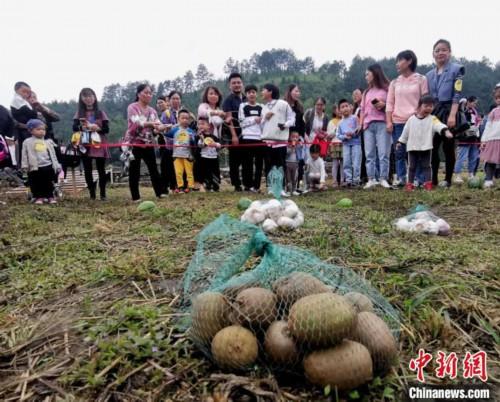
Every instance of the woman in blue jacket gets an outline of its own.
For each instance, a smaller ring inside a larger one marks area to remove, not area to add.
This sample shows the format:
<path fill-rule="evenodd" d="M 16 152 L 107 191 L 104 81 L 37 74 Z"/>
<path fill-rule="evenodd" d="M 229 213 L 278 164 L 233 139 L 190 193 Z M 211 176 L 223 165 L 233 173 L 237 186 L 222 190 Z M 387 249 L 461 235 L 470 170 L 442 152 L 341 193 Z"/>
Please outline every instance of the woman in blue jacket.
<path fill-rule="evenodd" d="M 462 96 L 463 77 L 465 73 L 464 67 L 451 61 L 451 45 L 449 41 L 440 38 L 433 46 L 433 55 L 436 66 L 426 74 L 430 95 L 435 99 L 435 106 L 433 114 L 446 124 L 452 133 L 456 134 L 459 127 L 457 127 L 457 114 L 459 105 L 459 101 Z M 438 174 L 440 162 L 439 153 L 439 148 L 442 142 L 445 159 L 445 180 L 439 183 L 440 186 L 447 187 L 451 185 L 454 166 L 455 164 L 455 140 L 446 138 L 445 136 L 435 135 L 433 143 L 432 164 L 432 181 L 434 186 L 438 184 Z"/>

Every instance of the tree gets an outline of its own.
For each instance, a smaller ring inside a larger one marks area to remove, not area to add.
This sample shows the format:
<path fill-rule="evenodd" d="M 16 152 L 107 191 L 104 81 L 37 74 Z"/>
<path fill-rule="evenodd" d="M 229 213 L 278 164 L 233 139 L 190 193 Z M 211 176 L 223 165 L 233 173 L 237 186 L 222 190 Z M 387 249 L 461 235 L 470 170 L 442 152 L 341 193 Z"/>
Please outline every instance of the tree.
<path fill-rule="evenodd" d="M 168 95 L 168 93 L 174 89 L 173 82 L 174 81 L 169 80 L 165 80 L 158 85 L 158 95 Z"/>
<path fill-rule="evenodd" d="M 260 73 L 268 73 L 274 70 L 274 65 L 275 67 L 273 54 L 269 51 L 264 51 L 257 59 L 257 66 Z"/>
<path fill-rule="evenodd" d="M 232 73 L 233 72 L 238 72 L 239 70 L 239 63 L 236 61 L 231 57 L 226 61 L 224 68 L 224 73 L 228 75 Z"/>
<path fill-rule="evenodd" d="M 343 78 L 346 72 L 346 66 L 344 62 L 342 61 L 334 60 L 331 62 L 327 62 L 322 65 L 318 70 L 318 72 L 322 73 L 326 73 L 334 75 L 337 75 Z"/>
<path fill-rule="evenodd" d="M 371 64 L 375 63 L 375 59 L 369 57 L 367 58 L 363 58 L 358 55 L 353 58 L 350 68 L 346 72 L 344 79 L 344 89 L 349 92 L 357 88 L 366 88 L 366 83 L 365 76 L 366 68 Z"/>
<path fill-rule="evenodd" d="M 195 88 L 198 89 L 202 88 L 203 86 L 214 79 L 214 76 L 208 69 L 204 64 L 199 64 L 195 75 Z"/>
<path fill-rule="evenodd" d="M 297 66 L 291 70 L 295 71 L 300 72 L 307 74 L 314 72 L 315 66 L 313 59 L 311 57 L 307 57 L 302 60 L 297 60 L 296 65 Z"/>
<path fill-rule="evenodd" d="M 181 92 L 185 91 L 184 90 L 184 86 L 183 79 L 180 77 L 176 77 L 172 82 L 172 89 L 170 90 L 175 90 Z"/>
<path fill-rule="evenodd" d="M 192 93 L 195 89 L 195 78 L 191 70 L 188 70 L 183 77 L 183 92 L 188 93 Z"/>
<path fill-rule="evenodd" d="M 118 103 L 120 101 L 122 93 L 122 88 L 120 84 L 116 83 L 107 86 L 104 88 L 102 98 L 102 102 L 114 103 Z"/>

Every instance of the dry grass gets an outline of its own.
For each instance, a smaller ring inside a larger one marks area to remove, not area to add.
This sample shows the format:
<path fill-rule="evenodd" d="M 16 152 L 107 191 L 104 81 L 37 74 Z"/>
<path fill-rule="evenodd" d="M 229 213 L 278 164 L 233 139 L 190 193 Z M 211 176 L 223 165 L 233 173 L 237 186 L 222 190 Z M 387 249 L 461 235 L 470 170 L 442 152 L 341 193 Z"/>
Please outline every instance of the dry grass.
<path fill-rule="evenodd" d="M 238 216 L 236 205 L 239 195 L 231 193 L 182 195 L 160 201 L 161 211 L 156 216 L 139 214 L 124 188 L 112 189 L 108 203 L 92 202 L 84 198 L 64 201 L 60 206 L 36 208 L 19 200 L 9 199 L 1 209 L 0 262 L 0 400 L 116 400 L 229 401 L 316 400 L 335 400 L 335 395 L 325 396 L 323 391 L 299 382 L 276 378 L 263 370 L 241 377 L 223 375 L 197 352 L 175 324 L 178 295 L 176 285 L 189 261 L 195 246 L 194 237 L 201 228 L 223 212 Z M 489 383 L 495 388 L 499 382 L 500 274 L 500 192 L 459 189 L 412 194 L 378 189 L 372 192 L 338 191 L 308 195 L 297 200 L 306 217 L 306 224 L 298 232 L 273 236 L 273 241 L 302 247 L 333 263 L 349 266 L 372 283 L 400 311 L 403 318 L 400 365 L 388 376 L 341 398 L 370 401 L 401 400 L 401 391 L 416 378 L 408 369 L 409 360 L 422 348 L 434 353 L 440 350 L 462 354 L 481 349 L 488 352 Z M 424 202 L 452 225 L 453 234 L 446 238 L 395 232 L 389 225 L 417 202 Z M 354 208 L 346 210 L 335 209 L 335 201 L 346 196 L 353 198 Z M 429 367 L 427 371 L 430 382 L 437 382 Z M 151 197 L 150 188 L 143 191 Z"/>

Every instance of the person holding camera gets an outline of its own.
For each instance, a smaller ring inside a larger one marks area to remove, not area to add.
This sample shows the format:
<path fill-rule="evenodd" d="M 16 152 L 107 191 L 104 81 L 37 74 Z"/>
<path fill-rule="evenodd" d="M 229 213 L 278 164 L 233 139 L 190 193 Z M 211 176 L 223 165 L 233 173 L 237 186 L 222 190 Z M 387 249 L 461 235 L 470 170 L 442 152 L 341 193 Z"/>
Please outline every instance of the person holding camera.
<path fill-rule="evenodd" d="M 458 184 L 462 184 L 464 181 L 461 175 L 463 166 L 467 160 L 468 167 L 469 179 L 474 178 L 476 168 L 479 158 L 479 152 L 480 138 L 479 127 L 481 123 L 481 118 L 477 109 L 478 98 L 474 96 L 470 96 L 466 99 L 464 99 L 459 103 L 464 104 L 464 111 L 467 122 L 470 126 L 469 129 L 461 133 L 457 137 L 458 142 L 457 153 L 457 158 L 454 170 L 455 176 L 454 183 Z"/>
<path fill-rule="evenodd" d="M 279 99 L 279 90 L 276 85 L 269 83 L 262 87 L 261 95 L 264 102 L 261 113 L 262 117 L 261 125 L 262 127 L 262 139 L 268 144 L 265 167 L 267 177 L 273 166 L 282 169 L 284 176 L 286 169 L 286 163 L 287 149 L 289 134 L 289 128 L 295 124 L 295 114 L 289 104 L 285 100 Z M 290 196 L 284 190 L 284 181 L 283 184 L 283 189 L 281 193 L 282 196 Z"/>
<path fill-rule="evenodd" d="M 389 81 L 385 75 L 382 68 L 379 64 L 372 64 L 367 68 L 365 76 L 368 87 L 363 94 L 360 107 L 360 126 L 364 131 L 364 139 L 366 162 L 366 166 L 368 181 L 364 188 L 369 189 L 379 184 L 385 188 L 391 188 L 388 182 L 389 172 L 389 165 L 392 140 L 391 134 L 386 131 L 386 121 L 385 108 L 389 84 Z M 379 172 L 380 182 L 376 182 L 376 174 L 377 160 L 379 165 Z"/>
<path fill-rule="evenodd" d="M 107 145 L 106 136 L 109 132 L 109 120 L 105 112 L 99 109 L 97 98 L 95 92 L 90 88 L 83 88 L 80 92 L 78 99 L 78 109 L 73 120 L 73 132 L 80 132 L 80 143 L 83 148 L 82 160 L 84 168 L 85 178 L 90 197 L 92 199 L 96 199 L 96 187 L 93 176 L 92 160 L 95 160 L 95 164 L 98 172 L 99 180 L 100 198 L 102 201 L 106 200 L 106 178 L 105 167 L 106 159 L 109 158 L 109 151 Z"/>
<path fill-rule="evenodd" d="M 149 172 L 153 188 L 157 198 L 164 198 L 162 182 L 158 170 L 154 148 L 152 147 L 155 130 L 160 131 L 165 129 L 158 117 L 156 110 L 150 106 L 153 95 L 152 87 L 148 84 L 139 84 L 136 90 L 136 98 L 135 102 L 130 104 L 127 109 L 127 118 L 128 126 L 124 141 L 132 144 L 132 158 L 130 158 L 129 173 L 129 186 L 133 202 L 139 202 L 141 199 L 139 187 L 141 160 L 144 160 Z"/>

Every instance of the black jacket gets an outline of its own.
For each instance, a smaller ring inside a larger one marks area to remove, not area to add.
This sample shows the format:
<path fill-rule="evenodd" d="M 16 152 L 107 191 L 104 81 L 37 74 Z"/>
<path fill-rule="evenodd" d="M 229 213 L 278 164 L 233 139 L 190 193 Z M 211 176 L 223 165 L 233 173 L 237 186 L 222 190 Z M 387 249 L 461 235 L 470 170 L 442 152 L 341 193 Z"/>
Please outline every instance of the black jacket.
<path fill-rule="evenodd" d="M 303 139 L 305 132 L 305 128 L 304 115 L 303 111 L 298 109 L 297 105 L 295 105 L 291 107 L 296 116 L 295 123 L 294 127 L 290 127 L 290 132 L 296 131 Z"/>
<path fill-rule="evenodd" d="M 305 127 L 305 133 L 309 135 L 311 134 L 315 113 L 315 112 L 314 108 L 311 108 L 306 111 L 304 115 Z M 324 113 L 322 130 L 326 132 L 328 124 L 329 120 L 328 117 L 326 113 Z"/>
<path fill-rule="evenodd" d="M 31 136 L 26 128 L 24 127 L 29 120 L 38 118 L 37 110 L 31 109 L 27 106 L 23 106 L 18 109 L 11 107 L 12 116 L 16 122 L 21 123 L 21 126 L 19 125 L 16 126 L 16 136 L 19 142 L 21 143 L 27 138 Z"/>
<path fill-rule="evenodd" d="M 14 135 L 14 121 L 8 110 L 4 107 L 0 105 L 0 134 L 4 136 L 5 137 L 13 137 Z"/>

